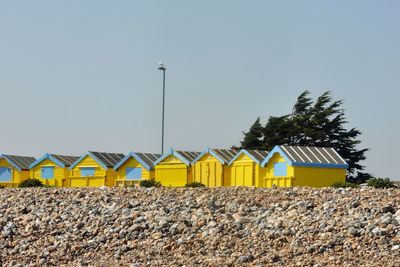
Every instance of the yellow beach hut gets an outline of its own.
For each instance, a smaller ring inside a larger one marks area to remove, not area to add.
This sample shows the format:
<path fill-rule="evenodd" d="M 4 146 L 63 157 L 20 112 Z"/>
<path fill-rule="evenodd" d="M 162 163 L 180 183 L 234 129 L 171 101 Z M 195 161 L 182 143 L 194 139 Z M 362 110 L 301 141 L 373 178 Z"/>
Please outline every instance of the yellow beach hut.
<path fill-rule="evenodd" d="M 116 186 L 121 186 L 125 187 L 134 184 L 138 184 L 142 180 L 155 178 L 154 166 L 154 162 L 160 158 L 161 154 L 144 153 L 134 152 L 130 152 L 127 156 L 120 161 L 114 168 L 117 173 Z"/>
<path fill-rule="evenodd" d="M 227 149 L 214 149 L 206 148 L 192 163 L 194 181 L 199 182 L 209 187 L 230 186 L 231 182 L 230 183 L 231 174 L 230 169 L 231 169 L 228 165 L 231 160 L 238 154 L 239 150 Z"/>
<path fill-rule="evenodd" d="M 97 152 L 89 151 L 81 157 L 70 166 L 70 187 L 94 187 L 107 186 L 111 187 L 115 185 L 116 173 L 113 168 L 126 156 L 124 154 L 114 153 Z"/>
<path fill-rule="evenodd" d="M 193 160 L 201 153 L 197 152 L 183 151 L 177 151 L 172 149 L 160 157 L 154 164 L 155 172 L 155 176 L 156 180 L 160 182 L 163 186 L 178 187 L 184 186 L 188 183 L 193 182 L 193 177 L 191 167 Z"/>
<path fill-rule="evenodd" d="M 346 172 L 348 165 L 346 161 L 332 148 L 295 146 L 290 146 L 280 145 L 273 148 L 268 156 L 261 164 L 267 170 L 265 174 L 263 186 L 270 187 L 274 185 L 282 187 L 295 186 L 326 187 L 330 186 L 336 182 L 345 182 Z"/>
<path fill-rule="evenodd" d="M 14 187 L 23 181 L 29 178 L 30 174 L 29 170 L 29 166 L 36 160 L 34 157 L 19 156 L 11 155 L 0 155 L 0 184 L 9 187 Z"/>
<path fill-rule="evenodd" d="M 229 165 L 231 168 L 231 186 L 252 186 L 259 187 L 263 178 L 265 175 L 265 169 L 261 167 L 261 162 L 267 157 L 268 153 L 267 151 L 259 150 L 249 150 L 243 149 L 230 161 Z"/>
<path fill-rule="evenodd" d="M 45 154 L 45 155 L 30 165 L 30 177 L 32 178 L 39 179 L 43 184 L 52 186 L 61 187 L 67 187 L 69 184 L 69 180 L 70 172 L 69 167 L 75 162 L 79 159 L 79 157 L 73 156 L 60 155 L 50 154 Z"/>

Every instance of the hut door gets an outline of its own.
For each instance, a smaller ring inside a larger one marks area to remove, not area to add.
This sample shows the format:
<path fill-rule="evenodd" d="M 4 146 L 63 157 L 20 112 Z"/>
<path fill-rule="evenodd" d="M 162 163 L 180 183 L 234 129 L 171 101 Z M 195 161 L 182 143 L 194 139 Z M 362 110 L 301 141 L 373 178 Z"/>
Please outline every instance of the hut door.
<path fill-rule="evenodd" d="M 201 176 L 200 182 L 205 185 L 208 186 L 209 186 L 208 182 L 209 178 L 209 169 L 208 162 L 202 162 L 201 165 L 201 173 L 200 178 Z"/>
<path fill-rule="evenodd" d="M 234 181 L 235 186 L 244 186 L 244 166 L 242 165 L 236 165 L 235 168 L 235 183 Z"/>
<path fill-rule="evenodd" d="M 248 164 L 244 165 L 244 185 L 247 186 L 254 186 L 253 181 L 253 168 L 251 164 Z"/>
<path fill-rule="evenodd" d="M 216 169 L 215 162 L 209 162 L 209 185 L 207 186 L 214 187 L 216 186 Z"/>

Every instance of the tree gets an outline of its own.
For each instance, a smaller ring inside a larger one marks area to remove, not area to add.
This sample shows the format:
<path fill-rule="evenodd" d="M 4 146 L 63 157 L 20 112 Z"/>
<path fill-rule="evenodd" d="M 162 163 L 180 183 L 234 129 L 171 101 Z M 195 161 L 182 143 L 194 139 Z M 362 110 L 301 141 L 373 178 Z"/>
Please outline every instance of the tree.
<path fill-rule="evenodd" d="M 263 140 L 262 141 L 263 135 L 263 127 L 260 122 L 260 118 L 257 118 L 247 133 L 243 133 L 245 137 L 241 143 L 241 147 L 243 148 L 250 149 L 255 149 L 259 148 L 262 144 Z"/>
<path fill-rule="evenodd" d="M 345 129 L 348 122 L 345 116 L 345 112 L 342 108 L 343 100 L 334 101 L 330 92 L 325 92 L 314 101 L 311 99 L 309 91 L 304 91 L 298 98 L 290 114 L 284 115 L 279 117 L 271 116 L 262 130 L 262 143 L 253 142 L 250 149 L 261 149 L 270 150 L 276 145 L 292 145 L 307 146 L 330 147 L 334 148 L 346 161 L 349 165 L 348 172 L 348 179 L 352 181 L 364 181 L 370 177 L 370 175 L 362 172 L 365 168 L 360 162 L 366 159 L 365 154 L 369 149 L 359 149 L 361 132 L 356 128 Z M 242 148 L 248 148 L 249 143 L 245 141 L 251 138 L 250 134 L 251 130 L 245 134 L 242 144 Z"/>

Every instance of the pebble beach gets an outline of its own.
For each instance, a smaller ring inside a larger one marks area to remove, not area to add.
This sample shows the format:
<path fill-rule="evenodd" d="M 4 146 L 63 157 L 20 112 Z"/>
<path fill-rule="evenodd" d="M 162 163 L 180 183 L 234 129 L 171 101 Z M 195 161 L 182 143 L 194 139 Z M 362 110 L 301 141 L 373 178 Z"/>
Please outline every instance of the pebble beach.
<path fill-rule="evenodd" d="M 400 266 L 400 189 L 376 189 L 367 187 L 358 189 L 313 188 L 239 188 L 227 187 L 210 189 L 202 188 L 50 188 L 0 189 L 0 261 L 3 266 L 244 266 Z"/>

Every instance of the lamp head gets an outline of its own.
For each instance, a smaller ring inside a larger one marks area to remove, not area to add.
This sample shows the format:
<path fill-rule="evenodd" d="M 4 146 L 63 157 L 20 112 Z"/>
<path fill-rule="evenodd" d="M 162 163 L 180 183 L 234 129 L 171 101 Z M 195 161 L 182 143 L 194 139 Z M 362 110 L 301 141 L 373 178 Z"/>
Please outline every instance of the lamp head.
<path fill-rule="evenodd" d="M 166 68 L 163 62 L 162 63 L 160 60 L 158 69 L 161 70 L 166 70 Z"/>

